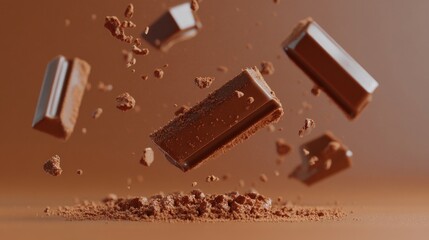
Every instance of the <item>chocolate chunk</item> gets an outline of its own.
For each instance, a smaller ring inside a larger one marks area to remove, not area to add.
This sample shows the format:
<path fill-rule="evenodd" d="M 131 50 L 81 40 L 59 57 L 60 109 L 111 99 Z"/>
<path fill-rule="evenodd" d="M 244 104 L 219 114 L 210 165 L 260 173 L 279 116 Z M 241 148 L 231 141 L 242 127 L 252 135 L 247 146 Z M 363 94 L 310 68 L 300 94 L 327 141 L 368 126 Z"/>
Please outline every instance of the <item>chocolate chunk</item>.
<path fill-rule="evenodd" d="M 199 10 L 199 5 L 198 0 L 192 0 L 191 3 L 191 9 L 195 12 Z"/>
<path fill-rule="evenodd" d="M 149 54 L 149 49 L 145 48 L 142 49 L 140 48 L 135 45 L 133 47 L 133 52 L 138 55 L 142 55 L 145 56 Z"/>
<path fill-rule="evenodd" d="M 83 170 L 82 169 L 78 169 L 77 171 L 76 169 L 76 173 L 79 175 L 82 175 L 83 174 Z"/>
<path fill-rule="evenodd" d="M 298 134 L 301 138 L 305 136 L 305 134 L 309 134 L 313 128 L 314 129 L 316 126 L 315 121 L 309 118 L 306 118 L 304 124 L 304 126 L 299 130 Z"/>
<path fill-rule="evenodd" d="M 92 117 L 94 119 L 98 119 L 101 115 L 103 113 L 103 109 L 102 108 L 98 108 L 93 112 Z"/>
<path fill-rule="evenodd" d="M 54 156 L 50 158 L 43 166 L 44 171 L 49 174 L 53 176 L 57 176 L 61 175 L 62 171 L 60 164 L 60 157 L 57 155 Z"/>
<path fill-rule="evenodd" d="M 378 86 L 378 82 L 360 65 L 311 18 L 307 18 L 299 23 L 288 38 L 283 44 L 283 48 L 289 57 L 319 86 L 337 103 L 350 119 L 356 118 L 365 107 L 372 100 L 372 94 Z"/>
<path fill-rule="evenodd" d="M 214 77 L 198 77 L 194 79 L 195 84 L 201 89 L 208 88 L 209 88 L 215 79 Z"/>
<path fill-rule="evenodd" d="M 161 69 L 155 69 L 154 72 L 154 76 L 159 79 L 162 79 L 164 75 L 164 71 Z"/>
<path fill-rule="evenodd" d="M 148 41 L 149 43 L 163 51 L 167 51 L 175 44 L 180 41 L 186 40 L 196 36 L 198 32 L 202 25 L 199 19 L 196 15 L 191 8 L 191 3 L 187 2 L 176 6 L 171 8 L 163 15 L 150 26 L 150 30 L 147 34 L 146 32 L 142 34 L 142 37 Z"/>
<path fill-rule="evenodd" d="M 128 93 L 126 92 L 121 94 L 116 97 L 116 103 L 117 103 L 116 107 L 121 110 L 123 111 L 127 111 L 135 107 L 135 99 Z"/>
<path fill-rule="evenodd" d="M 315 96 L 319 96 L 321 92 L 321 89 L 317 86 L 316 85 L 311 89 L 311 93 Z"/>
<path fill-rule="evenodd" d="M 127 7 L 124 13 L 124 16 L 127 18 L 132 18 L 134 13 L 134 8 L 133 4 L 130 3 Z"/>
<path fill-rule="evenodd" d="M 288 154 L 291 150 L 291 148 L 286 142 L 284 139 L 281 138 L 276 141 L 276 146 L 277 154 L 280 156 L 284 156 Z"/>
<path fill-rule="evenodd" d="M 192 182 L 191 186 L 194 187 L 195 187 L 199 184 L 196 182 Z"/>
<path fill-rule="evenodd" d="M 301 155 L 303 160 L 301 165 L 295 168 L 295 170 L 289 176 L 297 179 L 308 185 L 311 185 L 348 168 L 351 166 L 351 159 L 352 153 L 346 146 L 342 144 L 329 132 L 301 146 L 303 151 Z M 308 155 L 304 150 L 305 148 L 309 153 Z"/>
<path fill-rule="evenodd" d="M 256 67 L 246 69 L 239 75 L 211 94 L 204 100 L 192 108 L 187 112 L 177 117 L 165 126 L 153 133 L 150 137 L 160 148 L 164 153 L 169 161 L 184 171 L 187 171 L 195 167 L 204 161 L 224 152 L 228 149 L 238 144 L 248 138 L 260 129 L 265 127 L 270 123 L 278 121 L 283 114 L 283 110 L 281 104 L 264 80 Z M 236 91 L 240 91 L 252 96 L 254 100 L 253 104 L 248 104 L 247 100 L 243 98 L 237 98 Z"/>
<path fill-rule="evenodd" d="M 266 75 L 273 75 L 275 71 L 274 66 L 271 62 L 267 61 L 263 61 L 261 64 L 261 74 Z"/>
<path fill-rule="evenodd" d="M 147 167 L 150 167 L 154 160 L 154 150 L 153 152 L 152 148 L 146 148 L 143 153 L 143 155 L 140 161 L 141 164 Z"/>
<path fill-rule="evenodd" d="M 62 56 L 58 56 L 48 64 L 40 94 L 32 125 L 33 128 L 60 138 L 67 140 L 73 132 L 78 116 L 81 103 L 86 87 L 91 67 L 88 63 L 80 59 L 76 58 L 69 60 Z"/>

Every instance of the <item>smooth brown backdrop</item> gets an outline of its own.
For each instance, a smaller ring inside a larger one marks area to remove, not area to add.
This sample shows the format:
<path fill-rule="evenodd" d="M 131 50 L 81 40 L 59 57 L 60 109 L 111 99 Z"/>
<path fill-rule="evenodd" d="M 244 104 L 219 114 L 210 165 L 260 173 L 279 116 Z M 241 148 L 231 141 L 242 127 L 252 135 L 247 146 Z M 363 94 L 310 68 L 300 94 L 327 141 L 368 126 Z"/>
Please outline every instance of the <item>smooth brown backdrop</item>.
<path fill-rule="evenodd" d="M 189 190 L 191 182 L 198 181 L 203 190 L 213 192 L 229 191 L 237 187 L 239 178 L 245 180 L 247 185 L 255 181 L 258 190 L 273 196 L 281 195 L 294 200 L 299 194 L 305 202 L 319 204 L 341 200 L 362 204 L 366 202 L 403 201 L 405 210 L 408 205 L 425 202 L 429 180 L 428 141 L 428 83 L 429 69 L 427 61 L 429 37 L 428 16 L 429 2 L 422 0 L 405 1 L 399 0 L 304 0 L 296 1 L 281 0 L 279 5 L 270 0 L 204 0 L 198 13 L 204 26 L 196 38 L 176 45 L 166 54 L 150 47 L 150 56 L 138 57 L 135 75 L 125 68 L 120 51 L 128 46 L 112 38 L 103 26 L 105 15 L 121 16 L 129 1 L 10 1 L 2 0 L 0 10 L 2 29 L 0 41 L 2 48 L 0 102 L 1 115 L 0 122 L 0 204 L 4 206 L 37 203 L 43 205 L 72 203 L 74 197 L 96 199 L 110 192 L 126 195 L 152 194 L 161 191 Z M 265 77 L 286 108 L 286 115 L 277 126 L 285 129 L 281 132 L 271 133 L 264 130 L 229 152 L 186 174 L 169 164 L 157 149 L 155 163 L 149 169 L 139 165 L 138 161 L 144 148 L 150 146 L 156 149 L 147 136 L 154 130 L 168 122 L 175 110 L 174 104 L 194 104 L 240 72 L 241 68 L 260 64 L 262 60 L 273 61 L 276 70 L 275 75 Z M 336 106 L 323 94 L 316 98 L 309 93 L 313 83 L 284 55 L 280 45 L 298 21 L 310 15 L 380 82 L 380 86 L 375 93 L 373 101 L 356 121 L 350 122 Z M 86 59 L 92 66 L 90 81 L 94 88 L 85 94 L 75 131 L 70 140 L 65 142 L 31 129 L 31 124 L 46 65 L 57 54 Z M 274 142 L 280 136 L 295 146 L 320 134 L 329 129 L 354 151 L 354 167 L 311 188 L 287 178 L 287 174 L 301 161 L 296 148 L 281 167 L 276 167 Z M 135 10 L 136 35 L 169 7 L 184 1 L 134 0 Z M 115 96 L 125 91 L 131 92 L 142 112 L 121 112 L 115 109 Z M 43 163 L 53 154 L 61 155 L 64 174 L 56 179 L 42 172 Z M 317 121 L 317 129 L 303 139 L 298 138 L 297 131 L 302 125 L 306 116 Z M 194 86 L 193 79 L 197 76 L 213 76 L 217 78 L 210 90 L 201 90 Z M 210 174 L 221 175 L 227 173 L 233 175 L 229 181 L 207 185 L 203 179 Z M 163 80 L 152 78 L 152 70 L 169 63 Z M 102 93 L 95 88 L 99 81 L 113 84 L 114 90 L 109 93 Z M 304 100 L 312 104 L 314 108 L 301 115 L 297 114 Z M 98 106 L 104 109 L 102 117 L 94 121 L 90 115 Z M 259 173 L 266 173 L 270 180 L 266 185 L 258 182 Z M 226 74 L 215 71 L 218 65 L 226 65 L 230 71 Z M 139 74 L 151 74 L 148 81 L 141 80 Z M 137 183 L 136 178 L 139 174 L 144 177 L 144 183 Z M 74 172 L 80 167 L 85 173 L 80 177 Z M 127 178 L 132 178 L 131 189 L 127 189 Z M 273 170 L 281 171 L 281 177 L 274 177 Z M 89 131 L 86 135 L 80 133 L 83 126 Z M 65 19 L 70 19 L 72 25 L 65 27 Z M 251 44 L 254 49 L 248 50 L 246 44 Z M 91 19 L 92 14 L 98 15 L 96 20 Z"/>

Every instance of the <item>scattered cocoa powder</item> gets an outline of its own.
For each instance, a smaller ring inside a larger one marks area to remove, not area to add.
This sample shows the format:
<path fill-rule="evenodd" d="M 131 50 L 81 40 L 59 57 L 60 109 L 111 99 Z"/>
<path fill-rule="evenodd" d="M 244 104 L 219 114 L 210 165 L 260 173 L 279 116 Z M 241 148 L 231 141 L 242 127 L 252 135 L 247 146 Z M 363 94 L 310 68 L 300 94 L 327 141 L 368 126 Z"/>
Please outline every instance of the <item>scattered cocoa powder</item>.
<path fill-rule="evenodd" d="M 275 71 L 274 66 L 272 63 L 272 62 L 267 61 L 263 61 L 261 64 L 261 74 L 266 75 L 273 75 Z"/>
<path fill-rule="evenodd" d="M 173 221 L 202 222 L 229 221 L 301 222 L 306 221 L 340 220 L 348 214 L 337 207 L 309 207 L 297 206 L 290 203 L 274 202 L 269 198 L 254 192 L 250 192 L 243 194 L 236 192 L 231 192 L 223 194 L 206 194 L 198 190 L 192 190 L 189 194 L 179 193 L 181 192 L 166 195 L 160 194 L 149 197 L 137 197 L 119 198 L 112 193 L 101 202 L 91 202 L 87 201 L 73 206 L 60 207 L 54 210 L 50 210 L 50 215 L 63 217 L 68 220 L 82 221 L 83 220 L 99 221 L 118 220 L 154 222 L 152 221 L 169 222 Z"/>
<path fill-rule="evenodd" d="M 278 138 L 276 142 L 276 147 L 277 153 L 279 156 L 283 156 L 288 154 L 291 150 L 291 147 L 286 142 L 283 138 Z"/>
<path fill-rule="evenodd" d="M 220 180 L 219 178 L 213 175 L 208 176 L 206 178 L 206 182 L 210 183 L 211 182 L 216 182 Z"/>
<path fill-rule="evenodd" d="M 154 160 L 154 150 L 153 152 L 152 148 L 146 148 L 143 153 L 143 155 L 140 161 L 141 164 L 147 167 L 150 167 Z"/>
<path fill-rule="evenodd" d="M 54 155 L 43 165 L 43 168 L 45 172 L 53 176 L 57 176 L 61 175 L 62 171 L 60 164 L 60 158 L 58 155 Z"/>
<path fill-rule="evenodd" d="M 133 4 L 130 3 L 127 7 L 124 13 L 124 16 L 127 18 L 132 18 L 134 13 L 134 8 Z"/>
<path fill-rule="evenodd" d="M 102 108 L 98 108 L 93 112 L 92 117 L 94 119 L 98 119 L 101 115 L 103 113 L 103 109 Z"/>
<path fill-rule="evenodd" d="M 191 3 L 191 9 L 195 12 L 199 10 L 199 4 L 197 0 L 192 0 Z"/>
<path fill-rule="evenodd" d="M 194 80 L 195 84 L 201 89 L 209 88 L 215 79 L 214 77 L 196 77 Z"/>
<path fill-rule="evenodd" d="M 164 75 L 164 71 L 161 69 L 155 69 L 154 72 L 154 76 L 159 79 L 162 79 Z"/>
<path fill-rule="evenodd" d="M 135 99 L 128 93 L 126 92 L 121 94 L 116 97 L 116 103 L 117 103 L 116 107 L 121 110 L 124 111 L 130 110 L 131 109 L 135 107 Z"/>
<path fill-rule="evenodd" d="M 305 121 L 304 126 L 300 129 L 298 133 L 299 137 L 304 137 L 304 135 L 311 132 L 311 130 L 315 128 L 316 126 L 315 121 L 309 118 L 306 118 Z"/>

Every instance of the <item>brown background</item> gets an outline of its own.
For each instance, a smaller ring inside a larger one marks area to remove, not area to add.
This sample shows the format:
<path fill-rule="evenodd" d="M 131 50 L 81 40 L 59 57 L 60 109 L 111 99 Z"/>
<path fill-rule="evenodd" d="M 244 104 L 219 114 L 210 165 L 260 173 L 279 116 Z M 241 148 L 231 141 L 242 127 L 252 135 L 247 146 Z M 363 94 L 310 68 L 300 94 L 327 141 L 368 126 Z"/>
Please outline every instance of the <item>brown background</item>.
<path fill-rule="evenodd" d="M 385 205 L 394 204 L 402 215 L 396 219 L 407 219 L 412 206 L 425 206 L 428 201 L 429 166 L 427 141 L 429 116 L 427 105 L 428 74 L 427 60 L 429 33 L 427 12 L 429 8 L 429 1 L 373 0 L 349 1 L 340 0 L 300 1 L 281 0 L 278 6 L 269 0 L 204 0 L 198 13 L 204 25 L 203 29 L 196 38 L 176 45 L 166 54 L 152 48 L 149 56 L 137 58 L 136 73 L 131 73 L 124 65 L 120 51 L 128 46 L 116 40 L 103 28 L 104 15 L 116 15 L 121 17 L 128 1 L 3 1 L 0 10 L 2 28 L 1 93 L 0 148 L 2 155 L 0 159 L 0 204 L 7 214 L 2 217 L 8 221 L 15 214 L 12 206 L 37 206 L 71 204 L 75 197 L 97 199 L 110 192 L 122 195 L 146 195 L 162 191 L 189 190 L 191 182 L 198 181 L 202 190 L 210 192 L 228 191 L 238 187 L 238 179 L 244 179 L 248 187 L 254 181 L 258 190 L 273 197 L 280 195 L 293 200 L 300 196 L 303 202 L 313 204 L 327 204 L 337 200 L 345 205 L 362 206 L 380 206 L 367 209 L 368 214 L 377 215 Z M 257 65 L 263 60 L 273 61 L 276 73 L 265 78 L 281 100 L 286 110 L 285 116 L 277 126 L 285 129 L 281 132 L 272 133 L 262 130 L 249 140 L 200 168 L 185 174 L 167 162 L 157 149 L 156 160 L 151 168 L 145 168 L 137 163 L 144 148 L 150 146 L 156 149 L 147 136 L 154 130 L 168 122 L 175 110 L 174 104 L 193 104 L 240 72 L 240 68 Z M 337 107 L 324 94 L 316 98 L 309 93 L 313 83 L 283 54 L 280 44 L 298 21 L 310 15 L 380 82 L 373 101 L 357 120 L 350 122 Z M 47 62 L 58 54 L 86 59 L 92 66 L 90 81 L 94 88 L 85 94 L 75 131 L 70 140 L 65 142 L 31 129 L 31 124 Z M 354 167 L 311 188 L 287 178 L 287 174 L 300 162 L 297 148 L 280 168 L 275 165 L 275 139 L 282 137 L 295 146 L 320 134 L 329 129 L 354 151 Z M 133 20 L 139 27 L 133 32 L 135 36 L 168 8 L 183 1 L 140 0 L 134 2 L 136 10 Z M 121 112 L 115 109 L 115 96 L 127 90 L 135 97 L 142 112 Z M 64 171 L 62 176 L 54 178 L 42 172 L 42 164 L 53 154 L 60 154 Z M 302 140 L 297 133 L 306 116 L 317 121 L 317 129 Z M 213 76 L 217 78 L 210 90 L 201 90 L 194 86 L 192 79 L 197 76 Z M 229 181 L 208 185 L 202 180 L 209 174 L 222 175 L 226 173 L 233 175 Z M 152 70 L 169 63 L 164 79 L 158 80 L 152 77 Z M 95 89 L 99 81 L 113 84 L 114 90 L 108 94 Z M 100 119 L 93 120 L 90 115 L 98 107 L 104 108 L 104 112 Z M 304 100 L 312 104 L 314 109 L 297 114 Z M 259 173 L 266 173 L 271 180 L 266 184 L 258 183 Z M 215 68 L 223 64 L 231 70 L 227 73 L 218 73 Z M 427 220 L 429 211 L 417 209 L 420 217 Z M 140 74 L 151 74 L 147 82 L 140 79 Z M 74 173 L 79 167 L 85 171 L 82 177 Z M 136 178 L 139 174 L 144 177 L 144 183 L 137 183 Z M 132 179 L 131 189 L 127 189 L 127 177 Z M 281 171 L 281 177 L 274 177 L 273 170 Z M 83 126 L 89 130 L 86 136 L 80 132 Z M 362 221 L 370 227 L 378 225 L 374 222 Z M 70 19 L 72 25 L 65 27 L 65 19 Z M 249 43 L 254 47 L 250 50 L 245 47 Z M 98 15 L 96 20 L 91 19 L 92 14 Z"/>

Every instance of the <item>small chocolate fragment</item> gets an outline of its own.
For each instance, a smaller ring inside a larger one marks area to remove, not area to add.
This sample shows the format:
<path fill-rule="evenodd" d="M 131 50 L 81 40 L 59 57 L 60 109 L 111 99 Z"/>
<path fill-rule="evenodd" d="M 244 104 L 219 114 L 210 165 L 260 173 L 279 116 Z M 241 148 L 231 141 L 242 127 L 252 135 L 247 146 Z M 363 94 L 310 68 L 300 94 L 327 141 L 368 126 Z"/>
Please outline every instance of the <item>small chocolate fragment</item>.
<path fill-rule="evenodd" d="M 319 96 L 321 92 L 321 89 L 317 86 L 316 85 L 311 89 L 311 93 L 315 96 Z"/>
<path fill-rule="evenodd" d="M 261 74 L 266 75 L 273 75 L 275 71 L 274 66 L 272 63 L 272 62 L 267 61 L 263 61 L 261 64 Z"/>
<path fill-rule="evenodd" d="M 161 69 L 155 69 L 154 72 L 154 76 L 159 79 L 162 79 L 164 75 L 164 71 Z"/>
<path fill-rule="evenodd" d="M 201 89 L 208 88 L 209 88 L 215 79 L 214 77 L 198 77 L 194 79 L 195 84 Z"/>
<path fill-rule="evenodd" d="M 191 3 L 187 2 L 176 6 L 171 8 L 163 15 L 150 26 L 150 30 L 147 34 L 146 31 L 142 35 L 142 37 L 155 47 L 156 47 L 163 51 L 167 51 L 177 42 L 189 39 L 197 35 L 198 31 L 202 26 L 202 25 L 199 19 L 191 8 Z"/>
<path fill-rule="evenodd" d="M 212 93 L 204 100 L 185 113 L 177 117 L 171 121 L 167 125 L 150 135 L 151 139 L 155 142 L 164 153 L 169 161 L 182 170 L 187 171 L 197 166 L 206 160 L 224 152 L 228 149 L 244 141 L 260 129 L 265 127 L 271 123 L 278 121 L 283 114 L 282 105 L 268 86 L 257 68 L 246 68 L 241 74 Z M 255 101 L 249 105 L 246 98 L 237 98 L 236 91 L 240 91 L 251 96 Z"/>
<path fill-rule="evenodd" d="M 143 155 L 140 161 L 141 164 L 147 167 L 150 167 L 154 160 L 154 150 L 153 152 L 152 148 L 146 148 L 143 153 Z"/>
<path fill-rule="evenodd" d="M 135 99 L 128 93 L 126 92 L 121 94 L 116 97 L 116 103 L 117 103 L 116 107 L 121 110 L 123 111 L 127 111 L 135 107 Z"/>
<path fill-rule="evenodd" d="M 60 164 L 60 157 L 57 155 L 53 156 L 43 165 L 43 167 L 44 171 L 49 174 L 53 176 L 57 176 L 61 175 L 62 171 Z"/>
<path fill-rule="evenodd" d="M 208 176 L 206 178 L 206 182 L 210 183 L 211 182 L 215 182 L 220 181 L 220 178 L 217 177 L 213 175 Z"/>
<path fill-rule="evenodd" d="M 304 124 L 304 126 L 299 130 L 298 134 L 301 138 L 305 136 L 305 134 L 309 134 L 313 128 L 314 129 L 316 126 L 315 121 L 309 118 L 306 118 Z"/>
<path fill-rule="evenodd" d="M 32 125 L 33 128 L 62 139 L 67 140 L 73 132 L 78 116 L 81 103 L 86 87 L 91 67 L 88 63 L 80 59 L 76 58 L 69 60 L 62 56 L 58 56 L 48 64 L 40 94 Z"/>
<path fill-rule="evenodd" d="M 196 182 L 192 182 L 191 186 L 194 187 L 195 187 L 199 184 Z"/>
<path fill-rule="evenodd" d="M 98 108 L 93 112 L 92 117 L 94 119 L 98 119 L 101 115 L 103 113 L 103 109 L 102 108 Z"/>
<path fill-rule="evenodd" d="M 190 107 L 186 105 L 182 105 L 177 111 L 174 112 L 175 116 L 178 116 L 183 114 L 189 111 L 190 109 Z"/>
<path fill-rule="evenodd" d="M 198 0 L 192 0 L 191 3 L 191 9 L 195 12 L 199 10 L 199 5 Z"/>
<path fill-rule="evenodd" d="M 140 48 L 135 45 L 133 47 L 133 52 L 138 55 L 142 55 L 145 56 L 149 54 L 149 49 L 145 48 L 142 49 Z"/>
<path fill-rule="evenodd" d="M 240 91 L 236 90 L 235 93 L 238 99 L 239 98 L 240 98 L 244 96 L 244 93 Z"/>
<path fill-rule="evenodd" d="M 350 119 L 356 118 L 365 107 L 372 100 L 372 94 L 378 86 L 378 82 L 360 65 L 311 18 L 308 18 L 301 21 L 295 28 L 292 33 L 283 44 L 283 48 L 289 57 L 319 86 L 338 104 Z"/>
<path fill-rule="evenodd" d="M 288 154 L 291 150 L 290 144 L 289 146 L 284 139 L 281 138 L 276 141 L 276 146 L 277 154 L 280 156 L 284 156 Z"/>
<path fill-rule="evenodd" d="M 261 174 L 259 177 L 259 179 L 260 181 L 265 183 L 268 182 L 268 178 L 265 174 Z"/>
<path fill-rule="evenodd" d="M 352 153 L 346 146 L 342 144 L 329 132 L 301 146 L 302 150 L 306 149 L 311 154 L 307 154 L 303 151 L 301 155 L 303 160 L 301 165 L 295 168 L 295 170 L 289 176 L 297 179 L 308 185 L 311 185 L 321 180 L 331 176 L 350 167 L 351 165 L 351 159 Z"/>
<path fill-rule="evenodd" d="M 225 66 L 218 66 L 217 69 L 218 71 L 224 73 L 226 73 L 230 70 Z"/>
<path fill-rule="evenodd" d="M 127 7 L 124 13 L 124 16 L 127 18 L 132 18 L 134 13 L 134 8 L 133 4 L 130 3 Z"/>
<path fill-rule="evenodd" d="M 79 169 L 75 172 L 79 175 L 82 175 L 83 174 L 83 170 L 81 169 Z"/>

